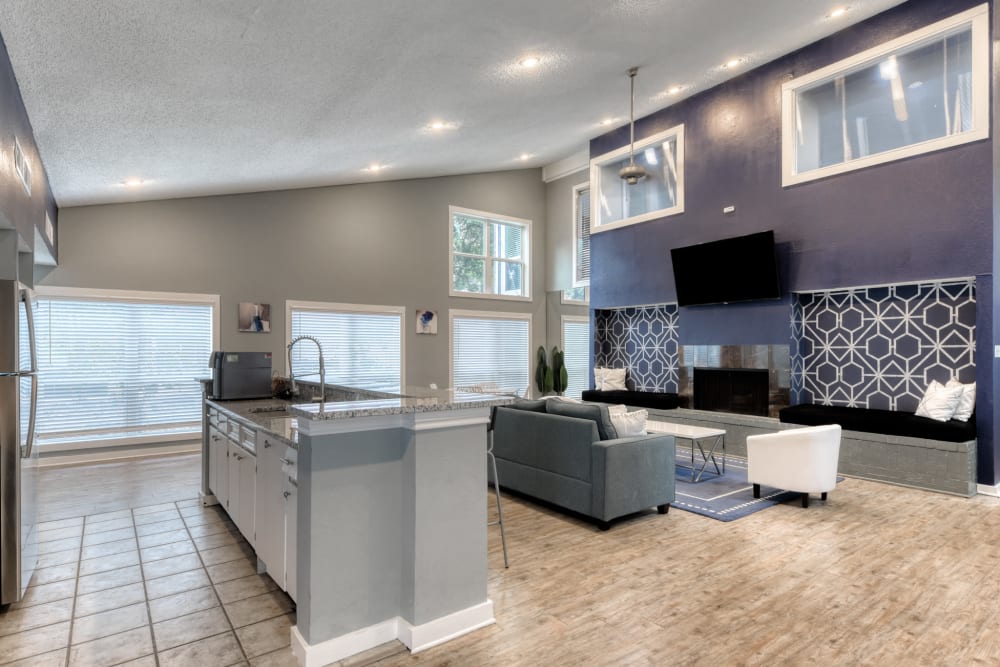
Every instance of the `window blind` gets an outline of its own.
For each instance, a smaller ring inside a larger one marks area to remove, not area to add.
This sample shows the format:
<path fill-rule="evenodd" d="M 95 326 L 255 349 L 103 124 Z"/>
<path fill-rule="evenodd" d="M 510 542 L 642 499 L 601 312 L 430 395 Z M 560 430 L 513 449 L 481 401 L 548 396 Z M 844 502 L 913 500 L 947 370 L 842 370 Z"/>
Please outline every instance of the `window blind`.
<path fill-rule="evenodd" d="M 588 321 L 580 321 L 564 320 L 562 326 L 564 361 L 568 375 L 568 386 L 564 392 L 567 397 L 580 398 L 583 390 L 589 388 L 589 364 L 590 326 Z"/>
<path fill-rule="evenodd" d="M 529 387 L 529 356 L 530 322 L 526 319 L 493 318 L 474 316 L 453 316 L 452 321 L 452 385 L 458 387 L 493 382 L 502 390 L 509 391 L 517 390 L 522 392 Z"/>
<path fill-rule="evenodd" d="M 43 440 L 89 440 L 162 430 L 199 430 L 201 417 L 201 387 L 193 380 L 208 373 L 208 363 L 212 347 L 213 306 L 206 304 L 155 303 L 39 297 L 36 325 L 39 375 L 38 433 Z"/>
<path fill-rule="evenodd" d="M 291 311 L 291 336 L 309 335 L 318 339 L 323 347 L 326 376 L 326 382 L 343 386 L 397 393 L 402 390 L 402 312 L 352 312 L 333 310 L 295 309 Z M 318 381 L 318 355 L 315 345 L 305 341 L 297 344 L 293 350 L 293 369 L 296 375 L 315 374 L 301 379 Z"/>
<path fill-rule="evenodd" d="M 575 249 L 576 257 L 574 282 L 590 281 L 590 192 L 588 188 L 575 193 L 576 198 L 575 217 Z"/>

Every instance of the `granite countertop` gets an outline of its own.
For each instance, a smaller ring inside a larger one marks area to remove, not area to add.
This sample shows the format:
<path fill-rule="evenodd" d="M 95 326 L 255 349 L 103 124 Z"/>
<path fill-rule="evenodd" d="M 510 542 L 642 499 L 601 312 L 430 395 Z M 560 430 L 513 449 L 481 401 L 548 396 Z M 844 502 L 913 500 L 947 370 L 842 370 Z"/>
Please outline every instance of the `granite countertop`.
<path fill-rule="evenodd" d="M 222 411 L 230 417 L 238 419 L 259 430 L 265 431 L 269 434 L 293 446 L 297 445 L 298 440 L 297 419 L 288 412 L 288 407 L 292 405 L 291 401 L 275 398 L 268 399 L 238 400 L 218 400 L 208 399 L 208 403 Z"/>
<path fill-rule="evenodd" d="M 405 388 L 402 395 L 395 396 L 383 394 L 376 398 L 342 401 L 326 401 L 321 412 L 319 403 L 289 405 L 289 413 L 299 418 L 314 420 L 330 420 L 363 417 L 408 414 L 462 409 L 483 408 L 509 404 L 514 400 L 514 396 L 463 392 L 447 389 L 432 389 L 414 386 Z"/>

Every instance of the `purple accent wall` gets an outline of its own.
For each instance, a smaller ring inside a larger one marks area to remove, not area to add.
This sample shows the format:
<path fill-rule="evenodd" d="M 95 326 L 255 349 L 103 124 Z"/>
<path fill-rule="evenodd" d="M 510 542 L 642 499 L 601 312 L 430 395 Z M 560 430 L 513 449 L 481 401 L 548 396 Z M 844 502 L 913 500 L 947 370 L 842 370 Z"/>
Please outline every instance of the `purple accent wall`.
<path fill-rule="evenodd" d="M 636 122 L 637 140 L 681 123 L 685 124 L 685 213 L 591 236 L 591 307 L 597 309 L 676 301 L 668 250 L 674 247 L 774 229 L 783 269 L 782 284 L 788 292 L 971 276 L 993 281 L 993 143 L 990 139 L 785 188 L 781 187 L 780 84 L 982 3 L 978 0 L 911 0 L 906 3 Z M 680 309 L 679 326 L 682 344 L 717 343 L 722 329 L 747 339 L 743 342 L 788 342 L 790 335 L 788 308 L 765 303 Z M 993 326 L 992 290 L 980 290 L 977 361 L 992 360 Z M 994 452 L 992 423 L 987 433 L 980 427 L 980 483 L 993 485 L 1000 475 L 1000 458 Z M 590 141 L 592 158 L 628 143 L 627 125 Z M 1000 382 L 1000 367 L 980 387 L 980 405 L 991 409 L 994 381 Z M 735 205 L 735 214 L 723 215 L 722 208 Z"/>

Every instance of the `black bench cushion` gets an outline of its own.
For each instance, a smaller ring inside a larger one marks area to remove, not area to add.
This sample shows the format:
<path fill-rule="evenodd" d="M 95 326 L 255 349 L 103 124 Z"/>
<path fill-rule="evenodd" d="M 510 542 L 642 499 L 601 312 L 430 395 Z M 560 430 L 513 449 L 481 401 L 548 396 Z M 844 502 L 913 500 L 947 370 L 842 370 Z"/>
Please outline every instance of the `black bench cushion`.
<path fill-rule="evenodd" d="M 965 442 L 976 438 L 976 427 L 974 417 L 968 422 L 953 420 L 942 422 L 904 412 L 811 404 L 802 404 L 782 409 L 779 414 L 780 422 L 810 426 L 830 424 L 838 424 L 845 430 L 927 439 L 950 442 Z"/>
<path fill-rule="evenodd" d="M 582 400 L 615 404 L 625 404 L 631 406 L 658 409 L 676 409 L 679 405 L 679 394 L 673 393 L 649 392 L 614 390 L 610 391 L 584 390 L 582 394 Z"/>

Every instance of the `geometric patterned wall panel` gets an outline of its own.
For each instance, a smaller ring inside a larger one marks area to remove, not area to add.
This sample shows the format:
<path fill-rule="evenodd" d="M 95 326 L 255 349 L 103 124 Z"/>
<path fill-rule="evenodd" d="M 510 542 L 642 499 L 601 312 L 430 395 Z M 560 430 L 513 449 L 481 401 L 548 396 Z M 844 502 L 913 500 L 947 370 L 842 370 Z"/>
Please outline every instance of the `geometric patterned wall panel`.
<path fill-rule="evenodd" d="M 944 383 L 953 377 L 964 383 L 975 382 L 975 341 L 976 307 L 974 279 L 958 281 L 849 289 L 839 291 L 795 294 L 792 316 L 792 404 L 810 403 L 914 412 L 931 379 Z"/>
<path fill-rule="evenodd" d="M 595 311 L 594 366 L 628 369 L 626 382 L 629 390 L 664 392 L 678 392 L 678 309 L 675 304 Z"/>

